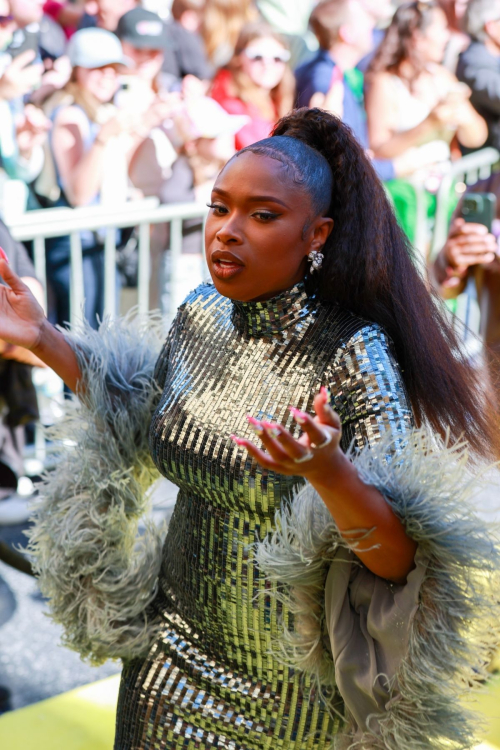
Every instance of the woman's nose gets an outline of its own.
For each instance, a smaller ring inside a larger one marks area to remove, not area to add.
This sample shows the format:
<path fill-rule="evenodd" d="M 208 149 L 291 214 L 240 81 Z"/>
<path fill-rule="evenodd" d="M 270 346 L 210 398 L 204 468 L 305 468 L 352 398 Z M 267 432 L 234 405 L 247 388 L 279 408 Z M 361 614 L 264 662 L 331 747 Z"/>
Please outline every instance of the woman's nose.
<path fill-rule="evenodd" d="M 223 244 L 240 244 L 242 240 L 241 237 L 241 233 L 238 228 L 233 221 L 227 221 L 216 233 L 217 240 Z"/>

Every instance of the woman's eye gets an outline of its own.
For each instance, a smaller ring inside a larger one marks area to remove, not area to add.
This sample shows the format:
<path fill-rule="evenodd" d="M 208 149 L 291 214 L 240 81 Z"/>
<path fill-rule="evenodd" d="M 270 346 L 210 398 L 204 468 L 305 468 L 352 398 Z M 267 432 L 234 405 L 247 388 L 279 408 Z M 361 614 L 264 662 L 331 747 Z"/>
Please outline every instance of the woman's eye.
<path fill-rule="evenodd" d="M 252 215 L 256 217 L 261 221 L 268 222 L 278 217 L 278 214 L 266 211 L 261 211 L 253 213 L 255 214 Z"/>
<path fill-rule="evenodd" d="M 222 205 L 213 203 L 208 203 L 207 205 L 211 210 L 212 208 L 213 213 L 217 215 L 221 215 L 227 213 L 227 209 Z"/>

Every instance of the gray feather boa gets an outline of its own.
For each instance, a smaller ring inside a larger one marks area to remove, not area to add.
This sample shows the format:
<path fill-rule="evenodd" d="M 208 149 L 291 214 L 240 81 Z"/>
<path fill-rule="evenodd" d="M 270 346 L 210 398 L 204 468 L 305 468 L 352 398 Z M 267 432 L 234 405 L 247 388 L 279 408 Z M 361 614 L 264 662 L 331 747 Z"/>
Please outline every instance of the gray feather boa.
<path fill-rule="evenodd" d="M 57 470 L 47 475 L 35 511 L 28 549 L 33 561 L 42 593 L 49 599 L 52 619 L 64 626 L 63 643 L 95 665 L 111 657 L 131 657 L 146 652 L 155 634 L 155 625 L 148 619 L 147 608 L 155 595 L 161 558 L 162 534 L 152 523 L 146 523 L 144 535 L 138 536 L 138 521 L 147 509 L 147 490 L 159 475 L 152 462 L 148 447 L 148 435 L 154 403 L 158 395 L 153 376 L 162 338 L 159 319 L 149 316 L 145 320 L 128 316 L 122 320 L 104 321 L 98 333 L 87 326 L 66 335 L 78 358 L 85 390 L 76 398 L 66 401 L 65 417 L 52 431 L 52 437 L 62 444 Z"/>
<path fill-rule="evenodd" d="M 395 439 L 389 432 L 378 444 L 349 455 L 365 483 L 378 487 L 403 522 L 409 536 L 419 543 L 419 556 L 426 560 L 426 572 L 419 596 L 419 604 L 410 628 L 407 652 L 389 686 L 386 711 L 367 720 L 369 731 L 359 734 L 347 710 L 345 732 L 336 738 L 335 748 L 356 748 L 360 750 L 468 750 L 473 745 L 478 726 L 477 716 L 465 710 L 460 699 L 487 678 L 486 667 L 500 641 L 499 573 L 500 569 L 500 551 L 497 532 L 485 527 L 472 510 L 471 500 L 477 490 L 477 483 L 467 470 L 467 447 L 432 439 L 423 431 L 414 431 L 404 446 L 396 446 L 398 456 L 389 461 L 386 457 L 395 451 Z M 258 561 L 268 578 L 279 584 L 277 595 L 295 615 L 295 631 L 286 633 L 276 647 L 279 657 L 291 666 L 308 673 L 323 696 L 330 700 L 336 694 L 335 673 L 325 625 L 324 609 L 325 581 L 332 560 L 340 546 L 349 546 L 340 536 L 331 515 L 315 491 L 307 485 L 290 504 L 276 514 L 276 531 L 256 548 Z"/>

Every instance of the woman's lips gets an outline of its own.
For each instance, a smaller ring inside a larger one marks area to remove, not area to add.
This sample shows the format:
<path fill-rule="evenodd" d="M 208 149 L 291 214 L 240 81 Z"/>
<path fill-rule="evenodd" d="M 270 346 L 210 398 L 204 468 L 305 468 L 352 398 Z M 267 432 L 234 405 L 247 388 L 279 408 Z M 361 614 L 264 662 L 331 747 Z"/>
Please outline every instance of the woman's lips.
<path fill-rule="evenodd" d="M 244 266 L 235 262 L 218 259 L 212 262 L 214 275 L 219 279 L 226 280 L 235 276 L 241 272 L 244 268 Z"/>

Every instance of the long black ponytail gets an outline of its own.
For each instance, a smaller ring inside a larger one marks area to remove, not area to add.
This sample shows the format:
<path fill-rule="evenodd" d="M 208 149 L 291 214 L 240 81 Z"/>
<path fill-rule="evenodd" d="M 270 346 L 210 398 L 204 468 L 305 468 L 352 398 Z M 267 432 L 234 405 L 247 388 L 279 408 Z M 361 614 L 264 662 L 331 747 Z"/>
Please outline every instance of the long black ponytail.
<path fill-rule="evenodd" d="M 413 249 L 398 224 L 384 189 L 363 149 L 348 128 L 337 118 L 323 110 L 301 108 L 282 118 L 274 128 L 272 136 L 287 136 L 298 139 L 322 154 L 329 163 L 333 177 L 332 195 L 328 214 L 334 221 L 334 227 L 325 247 L 322 271 L 306 280 L 323 301 L 340 304 L 361 317 L 380 324 L 392 339 L 417 422 L 428 423 L 443 437 L 448 429 L 453 438 L 466 437 L 478 457 L 500 458 L 500 434 L 498 414 L 490 397 L 486 399 L 485 387 L 478 373 L 468 364 L 440 299 L 428 289 L 418 268 Z"/>

